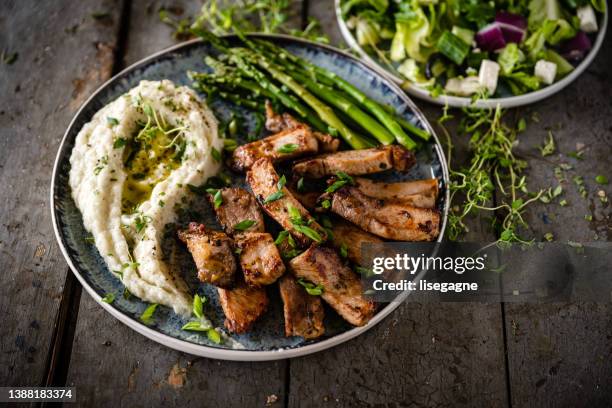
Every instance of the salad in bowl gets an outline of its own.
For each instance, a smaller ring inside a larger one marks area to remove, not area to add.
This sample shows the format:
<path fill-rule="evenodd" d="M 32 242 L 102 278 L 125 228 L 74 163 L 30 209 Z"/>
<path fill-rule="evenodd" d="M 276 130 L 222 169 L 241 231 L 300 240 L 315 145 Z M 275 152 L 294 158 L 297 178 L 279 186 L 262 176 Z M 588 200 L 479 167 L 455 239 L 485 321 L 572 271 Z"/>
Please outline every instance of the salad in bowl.
<path fill-rule="evenodd" d="M 603 39 L 607 19 L 605 0 L 497 0 L 493 1 L 463 0 L 337 0 L 337 13 L 343 35 L 349 44 L 366 58 L 386 71 L 410 93 L 418 97 L 453 106 L 465 106 L 478 96 L 478 103 L 490 106 L 499 103 L 505 107 L 527 104 L 543 98 L 559 90 L 578 76 L 592 60 Z"/>

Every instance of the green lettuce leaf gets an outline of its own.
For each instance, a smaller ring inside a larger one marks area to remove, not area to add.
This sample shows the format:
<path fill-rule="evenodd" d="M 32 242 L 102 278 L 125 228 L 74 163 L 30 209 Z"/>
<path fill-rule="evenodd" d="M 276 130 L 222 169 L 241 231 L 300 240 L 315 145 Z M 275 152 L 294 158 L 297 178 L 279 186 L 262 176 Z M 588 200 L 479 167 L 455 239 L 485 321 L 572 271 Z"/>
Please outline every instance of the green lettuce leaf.
<path fill-rule="evenodd" d="M 511 74 L 517 65 L 525 60 L 525 56 L 516 43 L 510 43 L 505 46 L 500 53 L 497 59 L 497 61 L 500 66 L 501 71 L 502 75 L 507 75 Z"/>
<path fill-rule="evenodd" d="M 561 78 L 571 72 L 574 68 L 568 61 L 556 52 L 550 49 L 545 51 L 545 59 L 556 64 L 557 68 L 556 78 Z"/>
<path fill-rule="evenodd" d="M 401 11 L 395 15 L 396 23 L 396 32 L 391 45 L 391 59 L 394 61 L 400 61 L 407 57 L 411 58 L 419 62 L 425 62 L 433 50 L 432 46 L 434 42 L 429 37 L 432 31 L 432 24 L 418 2 L 413 0 L 412 2 L 403 4 L 400 8 Z M 430 6 L 430 18 L 435 19 L 435 8 Z"/>
<path fill-rule="evenodd" d="M 556 20 L 562 18 L 561 8 L 557 0 L 530 0 L 528 7 L 529 10 L 528 23 L 530 30 L 536 30 L 547 20 Z"/>
<path fill-rule="evenodd" d="M 508 84 L 511 90 L 514 95 L 518 95 L 538 90 L 540 87 L 540 79 L 533 75 L 530 75 L 524 72 L 516 72 L 509 75 L 503 76 L 503 77 Z"/>

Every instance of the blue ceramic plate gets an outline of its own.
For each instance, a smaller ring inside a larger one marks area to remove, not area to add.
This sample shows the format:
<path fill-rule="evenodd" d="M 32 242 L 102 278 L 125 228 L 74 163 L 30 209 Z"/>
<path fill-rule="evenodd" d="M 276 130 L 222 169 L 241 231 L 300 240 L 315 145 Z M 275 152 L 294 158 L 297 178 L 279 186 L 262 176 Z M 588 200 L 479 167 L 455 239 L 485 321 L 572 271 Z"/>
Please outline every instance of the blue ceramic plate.
<path fill-rule="evenodd" d="M 122 283 L 110 273 L 94 245 L 88 242 L 81 215 L 72 199 L 68 180 L 70 155 L 77 134 L 98 110 L 145 79 L 150 80 L 168 79 L 182 85 L 191 85 L 186 71 L 206 71 L 203 56 L 213 53 L 210 46 L 196 39 L 173 47 L 138 62 L 109 80 L 86 101 L 74 118 L 65 134 L 58 153 L 52 178 L 51 205 L 55 232 L 63 253 L 72 270 L 91 296 L 106 310 L 133 329 L 158 342 L 178 350 L 197 355 L 221 359 L 250 361 L 279 359 L 308 354 L 333 346 L 356 336 L 378 323 L 400 304 L 403 297 L 394 302 L 381 306 L 375 317 L 365 327 L 353 328 L 330 309 L 326 309 L 325 336 L 314 341 L 305 341 L 301 338 L 284 336 L 282 305 L 276 284 L 269 287 L 270 309 L 248 334 L 231 336 L 245 348 L 233 349 L 224 344 L 216 345 L 200 334 L 181 330 L 186 321 L 164 307 L 157 307 L 154 323 L 148 326 L 141 323 L 139 319 L 147 304 L 133 297 L 124 299 Z M 334 48 L 286 36 L 264 36 L 259 37 L 273 39 L 275 43 L 310 61 L 333 71 L 351 82 L 371 97 L 394 108 L 408 120 L 434 134 L 433 130 L 422 114 L 398 87 L 355 58 Z M 439 208 L 443 216 L 442 232 L 445 226 L 448 200 L 447 184 L 448 174 L 442 149 L 435 134 L 430 143 L 424 146 L 418 155 L 418 164 L 407 174 L 390 174 L 383 176 L 386 180 L 412 179 L 436 177 L 440 180 L 441 190 Z M 209 299 L 205 306 L 205 313 L 217 327 L 223 327 L 223 314 L 213 287 L 198 283 L 191 258 L 172 236 L 163 244 L 166 249 L 178 248 L 176 260 L 193 292 L 199 291 Z M 180 224 L 196 220 L 212 226 L 219 226 L 204 197 L 196 196 L 190 212 L 181 216 Z M 210 106 L 220 120 L 227 119 L 236 107 L 215 100 Z M 245 119 L 246 135 L 254 129 L 254 120 L 247 111 L 241 111 Z M 101 302 L 101 298 L 109 293 L 115 294 L 115 300 L 111 305 Z M 242 176 L 235 176 L 234 183 L 244 184 Z"/>

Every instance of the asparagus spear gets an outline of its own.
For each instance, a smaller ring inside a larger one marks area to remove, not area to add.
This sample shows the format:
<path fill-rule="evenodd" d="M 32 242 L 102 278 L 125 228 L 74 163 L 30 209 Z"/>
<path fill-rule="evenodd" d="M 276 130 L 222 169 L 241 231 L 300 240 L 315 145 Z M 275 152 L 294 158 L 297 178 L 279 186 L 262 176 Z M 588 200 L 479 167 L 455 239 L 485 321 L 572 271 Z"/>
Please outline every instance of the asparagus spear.
<path fill-rule="evenodd" d="M 338 118 L 330 107 L 324 104 L 313 95 L 305 88 L 289 75 L 273 66 L 268 61 L 249 50 L 245 49 L 233 49 L 233 55 L 244 54 L 269 73 L 275 79 L 290 89 L 297 95 L 317 113 L 321 119 L 329 125 L 332 130 L 332 135 L 336 131 L 342 136 L 349 145 L 355 149 L 361 149 L 373 146 L 359 135 L 349 128 Z"/>
<path fill-rule="evenodd" d="M 269 52 L 273 52 L 287 61 L 291 62 L 296 66 L 302 69 L 307 69 L 315 75 L 317 79 L 322 82 L 326 80 L 332 81 L 335 86 L 349 95 L 353 98 L 380 121 L 393 135 L 399 143 L 410 149 L 416 148 L 416 144 L 404 131 L 401 126 L 392 115 L 387 112 L 381 105 L 367 97 L 364 93 L 336 74 L 326 69 L 310 63 L 271 43 L 262 41 L 257 43 L 263 46 L 257 49 L 261 52 L 264 47 L 268 48 Z"/>
<path fill-rule="evenodd" d="M 350 101 L 337 93 L 333 88 L 317 83 L 307 76 L 294 72 L 293 77 L 304 85 L 312 92 L 327 102 L 331 104 L 352 118 L 357 123 L 376 138 L 379 142 L 385 145 L 393 143 L 395 139 L 389 132 L 374 119 L 360 109 Z"/>

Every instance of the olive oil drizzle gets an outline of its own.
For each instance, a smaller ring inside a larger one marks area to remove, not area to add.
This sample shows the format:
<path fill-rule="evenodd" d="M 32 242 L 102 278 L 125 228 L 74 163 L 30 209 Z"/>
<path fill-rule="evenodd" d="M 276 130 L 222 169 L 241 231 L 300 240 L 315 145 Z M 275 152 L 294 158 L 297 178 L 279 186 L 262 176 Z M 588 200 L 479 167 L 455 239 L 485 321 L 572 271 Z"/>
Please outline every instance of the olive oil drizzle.
<path fill-rule="evenodd" d="M 139 120 L 136 124 L 135 135 L 127 140 L 123 153 L 123 162 L 127 177 L 123 187 L 122 196 L 122 213 L 127 214 L 134 213 L 140 204 L 150 198 L 153 188 L 168 177 L 172 171 L 179 167 L 184 157 L 186 146 L 185 132 L 188 127 L 180 120 L 173 126 L 158 112 L 141 98 L 137 98 L 135 102 L 146 116 L 146 122 Z"/>

